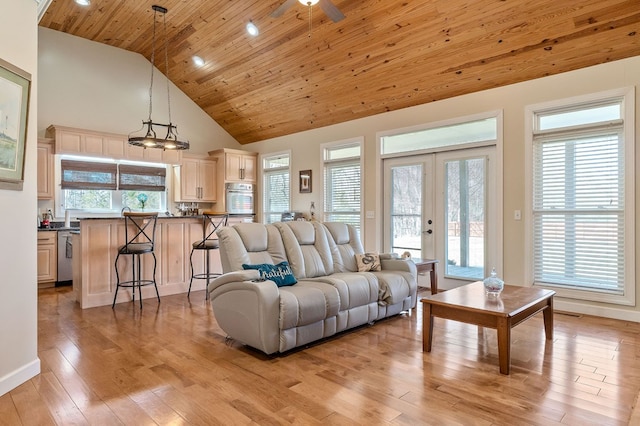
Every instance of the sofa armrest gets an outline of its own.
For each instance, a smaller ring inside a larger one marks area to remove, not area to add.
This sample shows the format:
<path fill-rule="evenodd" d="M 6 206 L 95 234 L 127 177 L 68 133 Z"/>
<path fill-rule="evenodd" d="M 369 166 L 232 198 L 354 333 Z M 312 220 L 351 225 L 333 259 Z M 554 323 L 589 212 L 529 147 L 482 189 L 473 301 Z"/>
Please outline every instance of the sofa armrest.
<path fill-rule="evenodd" d="M 280 329 L 279 325 L 280 297 L 278 288 L 273 281 L 256 281 L 259 277 L 259 272 L 255 270 L 246 270 L 227 273 L 213 280 L 208 287 L 212 309 L 219 326 L 229 337 L 269 354 L 280 351 Z"/>
<path fill-rule="evenodd" d="M 237 282 L 249 281 L 256 280 L 260 278 L 260 274 L 258 270 L 244 270 L 238 271 L 231 272 L 221 275 L 208 283 L 207 290 L 210 293 L 215 289 L 226 284 Z"/>
<path fill-rule="evenodd" d="M 381 254 L 381 266 L 382 270 L 394 270 L 403 271 L 411 273 L 415 277 L 417 277 L 417 271 L 415 263 L 411 261 L 404 259 L 395 258 L 390 256 L 388 257 L 384 257 Z"/>

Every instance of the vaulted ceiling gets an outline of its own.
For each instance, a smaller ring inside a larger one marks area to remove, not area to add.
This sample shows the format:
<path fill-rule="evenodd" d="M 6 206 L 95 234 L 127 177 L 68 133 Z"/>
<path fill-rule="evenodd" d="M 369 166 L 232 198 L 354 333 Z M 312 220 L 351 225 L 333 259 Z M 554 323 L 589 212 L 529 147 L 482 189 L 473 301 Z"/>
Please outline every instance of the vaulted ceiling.
<path fill-rule="evenodd" d="M 279 18 L 269 16 L 286 0 L 92 0 L 89 7 L 77 6 L 73 0 L 52 0 L 39 25 L 151 57 L 153 14 L 152 5 L 157 4 L 167 8 L 169 75 L 172 81 L 208 114 L 242 144 L 248 143 L 509 84 L 564 72 L 640 54 L 640 1 L 631 0 L 332 0 L 346 17 L 337 23 L 329 19 L 318 5 L 312 8 L 310 37 L 308 8 L 297 2 Z M 244 26 L 250 21 L 254 22 L 261 32 L 257 37 L 248 36 Z M 193 54 L 204 58 L 205 66 L 197 67 L 192 61 Z M 164 72 L 163 61 L 155 64 Z"/>

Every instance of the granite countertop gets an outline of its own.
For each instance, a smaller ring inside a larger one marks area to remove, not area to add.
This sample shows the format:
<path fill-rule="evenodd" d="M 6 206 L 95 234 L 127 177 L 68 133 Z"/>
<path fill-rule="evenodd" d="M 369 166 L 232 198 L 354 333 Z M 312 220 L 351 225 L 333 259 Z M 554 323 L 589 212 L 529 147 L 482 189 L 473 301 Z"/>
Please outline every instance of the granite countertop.
<path fill-rule="evenodd" d="M 50 227 L 48 228 L 38 228 L 38 231 L 64 231 L 79 230 L 79 225 L 80 227 L 79 221 L 75 220 L 77 221 L 71 221 L 69 227 L 66 227 L 64 222 L 57 222 L 55 221 L 50 223 Z"/>
<path fill-rule="evenodd" d="M 62 226 L 64 227 L 50 228 L 37 228 L 38 232 L 43 231 L 55 231 L 53 232 L 62 231 L 78 231 L 81 229 L 78 227 L 66 227 Z"/>
<path fill-rule="evenodd" d="M 71 227 L 65 227 L 63 222 L 52 221 L 49 228 L 38 228 L 38 231 L 79 231 L 80 227 L 80 221 L 89 220 L 104 220 L 123 219 L 123 217 L 119 215 L 115 216 L 104 217 L 80 217 L 75 220 L 70 222 Z M 185 216 L 180 216 L 176 215 L 172 216 L 167 216 L 163 214 L 159 214 L 158 219 L 202 219 L 203 215 Z M 254 218 L 256 214 L 229 214 L 229 217 L 242 218 Z"/>

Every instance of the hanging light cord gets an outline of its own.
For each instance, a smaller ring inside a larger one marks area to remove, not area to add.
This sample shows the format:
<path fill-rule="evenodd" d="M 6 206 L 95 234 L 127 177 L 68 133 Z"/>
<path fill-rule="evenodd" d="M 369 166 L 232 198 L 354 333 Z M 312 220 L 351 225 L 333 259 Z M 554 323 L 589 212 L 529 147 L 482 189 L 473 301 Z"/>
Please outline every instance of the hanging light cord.
<path fill-rule="evenodd" d="M 170 88 L 169 70 L 168 63 L 168 42 L 166 24 L 166 12 L 163 16 L 164 36 L 165 43 L 164 48 L 165 52 L 165 72 L 167 87 L 168 111 L 169 124 L 172 125 L 171 114 Z"/>
<path fill-rule="evenodd" d="M 308 6 L 309 24 L 309 30 L 308 37 L 311 38 L 312 26 L 312 7 L 311 2 L 307 2 Z"/>
<path fill-rule="evenodd" d="M 156 29 L 156 18 L 157 12 L 154 8 L 154 18 L 152 40 L 152 46 L 151 61 L 152 65 L 151 70 L 151 76 L 149 94 L 149 117 L 148 121 L 151 122 L 152 120 L 152 108 L 153 86 L 154 79 L 155 57 L 155 51 Z"/>

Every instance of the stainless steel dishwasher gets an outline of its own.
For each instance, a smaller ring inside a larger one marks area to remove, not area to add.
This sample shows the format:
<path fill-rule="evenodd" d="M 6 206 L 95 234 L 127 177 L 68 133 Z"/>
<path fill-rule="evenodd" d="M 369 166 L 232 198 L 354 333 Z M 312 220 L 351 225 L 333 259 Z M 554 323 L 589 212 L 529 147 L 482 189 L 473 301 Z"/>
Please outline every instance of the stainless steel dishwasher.
<path fill-rule="evenodd" d="M 72 239 L 72 235 L 71 231 L 65 230 L 60 230 L 57 234 L 57 277 L 56 285 L 67 285 L 72 283 L 72 260 L 73 254 Z"/>

